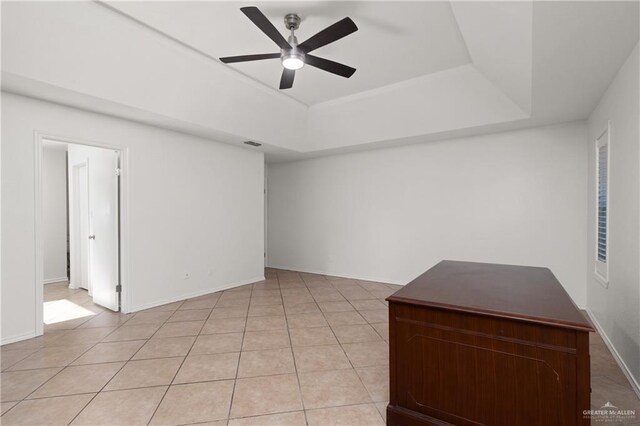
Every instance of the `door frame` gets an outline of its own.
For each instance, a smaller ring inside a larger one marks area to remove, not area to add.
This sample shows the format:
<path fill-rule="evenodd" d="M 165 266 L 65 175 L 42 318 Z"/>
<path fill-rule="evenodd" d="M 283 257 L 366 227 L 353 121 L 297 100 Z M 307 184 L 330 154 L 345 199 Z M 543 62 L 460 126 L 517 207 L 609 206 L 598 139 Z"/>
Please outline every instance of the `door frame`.
<path fill-rule="evenodd" d="M 264 214 L 263 223 L 264 237 L 263 241 L 264 261 L 264 267 L 267 268 L 269 263 L 268 260 L 268 194 L 268 181 L 266 165 L 265 163 L 264 176 L 264 185 L 263 198 Z"/>
<path fill-rule="evenodd" d="M 42 174 L 43 140 L 47 139 L 56 142 L 81 145 L 114 150 L 119 152 L 120 156 L 119 205 L 119 271 L 121 290 L 120 310 L 125 313 L 129 313 L 131 291 L 129 279 L 129 230 L 128 226 L 129 220 L 129 170 L 128 151 L 127 147 L 104 143 L 77 139 L 50 133 L 35 131 L 34 135 L 35 153 L 35 174 L 34 178 L 35 188 L 35 198 L 34 202 L 35 210 L 34 220 L 35 252 L 35 330 L 36 337 L 42 335 L 44 331 L 43 316 L 43 274 L 44 260 L 43 253 L 42 196 Z"/>

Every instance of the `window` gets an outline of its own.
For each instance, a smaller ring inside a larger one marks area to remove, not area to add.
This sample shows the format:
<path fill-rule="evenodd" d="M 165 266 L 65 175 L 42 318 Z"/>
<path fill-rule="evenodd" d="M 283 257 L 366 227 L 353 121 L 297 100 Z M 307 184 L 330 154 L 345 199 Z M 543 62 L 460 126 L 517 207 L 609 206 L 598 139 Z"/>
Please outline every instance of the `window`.
<path fill-rule="evenodd" d="M 596 143 L 596 236 L 595 259 L 595 274 L 606 287 L 608 283 L 609 243 L 609 137 L 609 125 L 607 125 L 607 129 L 597 138 Z"/>

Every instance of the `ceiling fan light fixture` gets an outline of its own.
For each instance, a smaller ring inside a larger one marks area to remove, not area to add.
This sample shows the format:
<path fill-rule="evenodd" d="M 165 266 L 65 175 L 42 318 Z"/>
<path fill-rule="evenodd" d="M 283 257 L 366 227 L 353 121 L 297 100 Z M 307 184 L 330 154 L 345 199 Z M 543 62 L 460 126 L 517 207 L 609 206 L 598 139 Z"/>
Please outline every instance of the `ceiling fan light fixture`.
<path fill-rule="evenodd" d="M 283 67 L 290 70 L 297 70 L 302 68 L 305 64 L 304 59 L 304 54 L 296 52 L 292 50 L 292 51 L 287 52 L 282 55 L 281 60 Z"/>

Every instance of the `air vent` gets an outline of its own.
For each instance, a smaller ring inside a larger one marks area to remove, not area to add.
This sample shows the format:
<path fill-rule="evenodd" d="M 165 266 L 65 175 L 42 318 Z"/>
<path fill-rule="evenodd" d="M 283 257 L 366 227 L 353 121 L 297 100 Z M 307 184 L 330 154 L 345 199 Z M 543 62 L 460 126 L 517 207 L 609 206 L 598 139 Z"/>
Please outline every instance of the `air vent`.
<path fill-rule="evenodd" d="M 244 144 L 245 144 L 256 147 L 259 147 L 263 144 L 252 141 L 245 141 Z"/>

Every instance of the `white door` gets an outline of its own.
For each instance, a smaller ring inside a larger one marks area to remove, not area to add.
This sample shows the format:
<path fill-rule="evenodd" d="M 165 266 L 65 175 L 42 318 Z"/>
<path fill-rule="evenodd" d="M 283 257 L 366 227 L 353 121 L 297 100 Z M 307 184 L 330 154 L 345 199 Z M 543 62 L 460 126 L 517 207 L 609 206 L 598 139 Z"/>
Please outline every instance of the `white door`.
<path fill-rule="evenodd" d="M 93 302 L 112 310 L 117 311 L 119 307 L 117 288 L 119 280 L 119 274 L 118 195 L 118 176 L 116 172 L 118 165 L 118 153 L 112 150 L 93 148 L 89 159 L 89 194 L 90 218 L 89 253 L 90 259 L 89 276 Z"/>
<path fill-rule="evenodd" d="M 79 270 L 79 286 L 88 290 L 90 296 L 92 292 L 89 283 L 88 269 L 89 263 L 89 256 L 88 252 L 89 242 L 88 238 L 89 234 L 89 194 L 87 165 L 83 164 L 75 168 L 77 183 L 77 223 L 80 247 L 77 255 Z"/>

